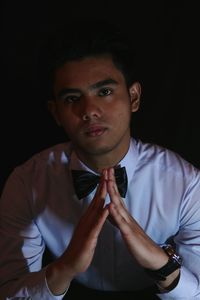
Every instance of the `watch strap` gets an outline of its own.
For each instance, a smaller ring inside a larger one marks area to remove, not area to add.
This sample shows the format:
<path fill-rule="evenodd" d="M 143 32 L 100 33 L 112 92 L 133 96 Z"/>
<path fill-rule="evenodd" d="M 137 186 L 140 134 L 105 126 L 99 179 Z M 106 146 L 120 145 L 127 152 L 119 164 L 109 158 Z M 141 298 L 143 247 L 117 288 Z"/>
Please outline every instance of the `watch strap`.
<path fill-rule="evenodd" d="M 172 247 L 171 245 L 166 245 L 162 247 L 163 249 L 169 257 L 168 261 L 164 266 L 157 270 L 145 269 L 148 275 L 157 281 L 163 281 L 167 279 L 165 278 L 176 270 L 181 267 L 182 260 L 181 258 L 175 251 Z"/>

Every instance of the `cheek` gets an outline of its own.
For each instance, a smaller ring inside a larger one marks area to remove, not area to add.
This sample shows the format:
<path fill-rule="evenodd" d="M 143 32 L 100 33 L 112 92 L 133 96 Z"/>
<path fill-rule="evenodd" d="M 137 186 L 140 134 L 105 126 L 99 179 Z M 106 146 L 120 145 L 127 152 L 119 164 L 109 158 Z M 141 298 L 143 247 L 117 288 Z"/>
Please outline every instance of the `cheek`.
<path fill-rule="evenodd" d="M 127 109 L 122 111 L 118 114 L 117 119 L 118 128 L 119 132 L 120 130 L 122 131 L 126 131 L 130 129 L 131 115 L 131 114 L 130 110 Z"/>
<path fill-rule="evenodd" d="M 72 133 L 76 131 L 76 127 L 77 128 L 79 124 L 79 120 L 74 115 L 70 113 L 66 113 L 62 112 L 60 115 L 60 120 L 61 124 L 67 133 L 73 132 Z"/>
<path fill-rule="evenodd" d="M 118 123 L 120 123 L 120 121 L 121 121 L 125 122 L 130 120 L 131 113 L 131 109 L 130 105 L 124 105 L 124 103 L 121 103 L 123 104 L 119 106 L 112 110 L 112 113 L 111 113 Z"/>

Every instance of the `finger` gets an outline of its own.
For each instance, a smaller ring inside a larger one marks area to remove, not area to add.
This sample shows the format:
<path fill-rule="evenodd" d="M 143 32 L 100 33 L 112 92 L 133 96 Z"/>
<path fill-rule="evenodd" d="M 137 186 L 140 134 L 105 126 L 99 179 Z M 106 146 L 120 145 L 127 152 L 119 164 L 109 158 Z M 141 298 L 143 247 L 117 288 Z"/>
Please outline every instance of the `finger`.
<path fill-rule="evenodd" d="M 105 198 L 101 197 L 100 197 L 96 195 L 83 215 L 80 221 L 82 229 L 85 228 L 86 232 L 90 235 L 98 235 L 106 219 L 109 214 L 109 211 L 107 207 L 104 207 L 105 202 Z M 106 183 L 104 181 L 103 185 L 106 187 Z"/>
<path fill-rule="evenodd" d="M 118 195 L 119 194 L 117 185 L 116 183 L 114 170 L 115 169 L 111 168 L 109 170 L 108 168 L 107 175 L 108 173 L 107 177 L 108 175 L 108 180 L 107 180 L 109 184 L 110 189 L 111 187 L 111 192 L 114 194 Z"/>
<path fill-rule="evenodd" d="M 109 207 L 110 219 L 111 219 L 113 224 L 119 228 L 121 232 L 125 232 L 127 228 L 126 214 L 124 213 L 120 213 L 122 212 L 118 210 L 118 209 L 114 203 L 110 203 Z"/>
<path fill-rule="evenodd" d="M 107 193 L 107 185 L 105 180 L 105 176 L 106 175 L 102 174 L 100 181 L 95 194 L 93 199 L 89 206 L 89 211 L 92 210 L 98 210 L 103 208 L 104 206 Z"/>
<path fill-rule="evenodd" d="M 98 236 L 107 218 L 109 214 L 109 211 L 107 207 L 104 207 L 101 213 L 98 217 L 96 222 L 93 228 L 93 232 L 95 232 L 95 235 Z"/>
<path fill-rule="evenodd" d="M 96 191 L 95 196 L 97 196 L 105 198 L 107 194 L 107 191 L 106 184 L 105 184 L 107 180 L 107 170 L 105 170 L 107 169 L 103 170 L 101 175 L 99 184 Z"/>
<path fill-rule="evenodd" d="M 124 202 L 119 192 L 115 177 L 115 172 L 113 168 L 111 168 L 108 172 L 108 178 L 107 189 L 110 196 L 111 202 L 115 203 L 115 205 L 121 205 L 126 211 L 126 207 Z"/>
<path fill-rule="evenodd" d="M 107 171 L 105 168 L 102 172 L 101 176 L 100 183 L 97 189 L 96 196 L 97 197 L 101 199 L 101 203 L 104 204 L 105 204 L 105 200 L 108 192 L 107 189 L 107 177 L 108 179 Z"/>
<path fill-rule="evenodd" d="M 87 216 L 86 221 L 88 229 L 88 238 L 90 237 L 97 238 L 107 218 L 109 214 L 108 206 L 103 208 L 94 208 L 91 210 L 90 211 Z"/>
<path fill-rule="evenodd" d="M 104 178 L 107 182 L 108 178 L 108 169 L 104 169 L 102 172 L 103 179 Z"/>
<path fill-rule="evenodd" d="M 107 170 L 107 174 L 108 180 L 114 181 L 112 182 L 116 183 L 115 178 L 114 168 L 110 168 Z"/>
<path fill-rule="evenodd" d="M 97 196 L 95 197 L 97 197 L 96 206 L 100 208 L 101 208 L 105 206 L 105 202 L 107 194 L 107 185 L 105 180 L 104 180 L 101 185 L 100 189 Z"/>
<path fill-rule="evenodd" d="M 114 170 L 115 169 L 111 168 L 108 170 L 108 174 L 107 189 L 109 194 L 112 202 L 116 203 L 114 204 L 120 203 L 122 202 L 120 194 L 118 190 L 118 189 L 115 178 Z"/>
<path fill-rule="evenodd" d="M 111 214 L 110 215 L 110 211 L 109 210 L 109 214 L 107 218 L 112 225 L 118 228 L 119 228 L 118 225 Z"/>

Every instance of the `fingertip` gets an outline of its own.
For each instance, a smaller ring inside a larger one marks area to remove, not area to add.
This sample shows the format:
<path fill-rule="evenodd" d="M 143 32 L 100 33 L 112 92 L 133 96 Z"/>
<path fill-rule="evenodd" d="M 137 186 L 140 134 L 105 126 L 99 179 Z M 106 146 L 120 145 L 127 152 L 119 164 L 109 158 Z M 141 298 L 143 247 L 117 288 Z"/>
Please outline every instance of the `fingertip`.
<path fill-rule="evenodd" d="M 115 180 L 115 172 L 113 167 L 109 169 L 109 179 L 116 181 Z"/>
<path fill-rule="evenodd" d="M 101 174 L 103 179 L 106 180 L 108 179 L 108 170 L 107 169 L 103 169 Z"/>
<path fill-rule="evenodd" d="M 104 169 L 104 176 L 105 180 L 108 180 L 108 170 L 106 169 Z"/>

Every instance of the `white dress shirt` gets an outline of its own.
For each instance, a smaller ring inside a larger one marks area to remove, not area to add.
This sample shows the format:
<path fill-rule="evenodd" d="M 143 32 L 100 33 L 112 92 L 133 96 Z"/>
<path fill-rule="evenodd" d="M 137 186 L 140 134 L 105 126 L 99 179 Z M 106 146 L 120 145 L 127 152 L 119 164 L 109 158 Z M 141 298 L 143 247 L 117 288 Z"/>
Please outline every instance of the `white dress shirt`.
<path fill-rule="evenodd" d="M 15 168 L 8 179 L 1 197 L 0 220 L 0 299 L 30 299 L 37 300 L 62 299 L 64 295 L 54 296 L 49 290 L 45 277 L 45 268 L 42 269 L 42 256 L 46 245 L 56 259 L 67 249 L 75 227 L 83 213 L 94 196 L 95 190 L 86 198 L 78 200 L 72 184 L 71 169 L 88 169 L 83 163 L 79 161 L 70 142 L 49 148 L 34 156 L 22 165 Z M 180 280 L 176 288 L 165 294 L 159 294 L 160 299 L 200 299 L 200 171 L 173 152 L 156 145 L 146 144 L 138 140 L 131 139 L 129 151 L 119 164 L 126 167 L 128 178 L 128 189 L 124 202 L 128 210 L 144 230 L 156 243 L 160 245 L 173 238 L 177 248 L 177 252 L 183 257 Z M 89 287 L 102 290 L 135 290 L 144 288 L 152 285 L 152 281 L 129 253 L 121 237 L 119 230 L 107 220 L 100 235 L 92 263 L 86 272 L 79 275 L 76 280 Z M 108 195 L 105 202 L 109 202 Z"/>

